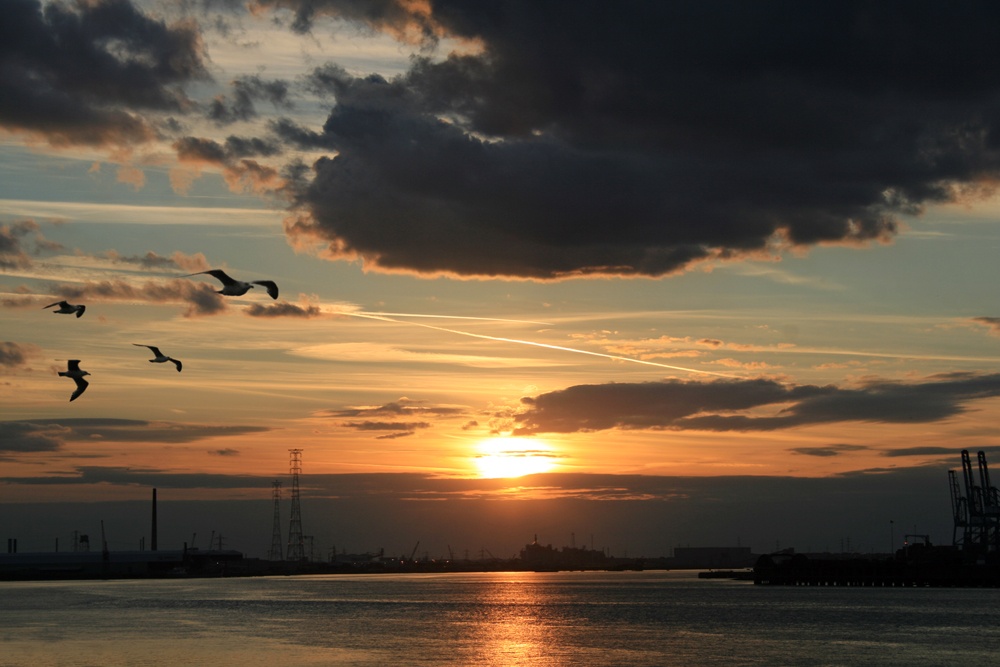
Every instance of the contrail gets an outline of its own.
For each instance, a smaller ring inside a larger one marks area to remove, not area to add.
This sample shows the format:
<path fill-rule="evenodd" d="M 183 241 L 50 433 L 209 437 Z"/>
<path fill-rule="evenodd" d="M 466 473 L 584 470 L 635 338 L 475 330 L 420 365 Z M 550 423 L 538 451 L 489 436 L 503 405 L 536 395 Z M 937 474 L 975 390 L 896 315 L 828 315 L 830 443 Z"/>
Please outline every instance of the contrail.
<path fill-rule="evenodd" d="M 485 317 L 441 315 L 434 315 L 415 313 L 368 312 L 364 311 L 342 314 L 356 314 L 360 316 L 371 316 L 377 319 L 386 319 L 390 321 L 396 321 L 389 318 L 396 317 L 431 318 L 444 319 L 471 320 L 484 321 L 536 324 L 548 326 L 553 326 L 552 323 L 546 322 L 516 319 L 512 319 Z"/>
<path fill-rule="evenodd" d="M 680 371 L 735 379 L 739 376 L 722 373 L 672 365 L 628 357 L 597 352 L 525 340 L 494 336 L 441 327 L 419 322 L 403 321 L 395 319 L 386 313 L 378 313 L 341 311 L 341 314 L 367 319 L 371 319 L 411 325 L 454 334 L 495 341 L 525 345 L 580 354 Z M 450 316 L 430 316 L 414 314 L 400 315 L 396 316 L 419 317 L 434 317 L 447 318 Z M 460 317 L 456 319 L 495 320 L 491 318 Z M 522 320 L 499 320 L 511 322 L 525 322 Z"/>

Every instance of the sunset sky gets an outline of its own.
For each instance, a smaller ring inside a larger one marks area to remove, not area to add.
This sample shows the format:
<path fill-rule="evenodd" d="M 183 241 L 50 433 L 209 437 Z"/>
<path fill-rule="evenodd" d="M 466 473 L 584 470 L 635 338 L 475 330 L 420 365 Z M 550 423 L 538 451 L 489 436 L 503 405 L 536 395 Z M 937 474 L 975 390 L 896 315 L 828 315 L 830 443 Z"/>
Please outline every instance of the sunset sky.
<path fill-rule="evenodd" d="M 303 526 L 322 549 L 408 551 L 418 539 L 434 558 L 453 548 L 509 554 L 534 537 L 560 547 L 573 539 L 620 553 L 663 555 L 674 545 L 821 548 L 884 551 L 911 531 L 950 544 L 952 525 L 947 470 L 961 467 L 960 450 L 1000 452 L 1000 82 L 1000 9 L 994 3 L 572 2 L 553 0 L 4 0 L 0 47 L 0 537 L 19 537 L 21 551 L 50 550 L 52 540 L 114 524 L 112 548 L 133 548 L 147 532 L 149 489 L 158 488 L 168 547 L 217 531 L 231 548 L 263 556 L 271 540 L 271 482 L 284 483 L 283 530 L 288 530 L 289 448 L 302 449 Z M 281 292 L 275 301 L 259 286 L 241 297 L 218 296 L 219 281 L 197 272 L 219 268 L 240 280 L 275 280 Z M 74 382 L 58 375 L 72 358 L 91 374 L 86 392 L 70 403 Z M 184 363 L 179 372 L 133 344 L 152 345 Z M 62 300 L 87 306 L 80 319 L 45 306 Z"/>

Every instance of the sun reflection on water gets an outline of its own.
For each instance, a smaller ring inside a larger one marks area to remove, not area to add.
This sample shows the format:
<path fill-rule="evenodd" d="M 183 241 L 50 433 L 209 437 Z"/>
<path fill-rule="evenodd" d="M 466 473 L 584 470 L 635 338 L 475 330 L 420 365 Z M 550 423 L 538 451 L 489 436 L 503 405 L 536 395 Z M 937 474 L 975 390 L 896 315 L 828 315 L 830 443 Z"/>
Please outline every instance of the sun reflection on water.
<path fill-rule="evenodd" d="M 538 599 L 542 592 L 539 586 L 535 583 L 518 578 L 514 580 L 505 579 L 483 587 L 480 598 L 481 602 L 470 621 L 473 633 L 472 642 L 478 649 L 475 657 L 475 664 L 496 665 L 530 665 L 562 664 L 555 652 L 562 642 L 558 639 L 559 627 L 542 613 L 543 607 L 552 602 Z"/>

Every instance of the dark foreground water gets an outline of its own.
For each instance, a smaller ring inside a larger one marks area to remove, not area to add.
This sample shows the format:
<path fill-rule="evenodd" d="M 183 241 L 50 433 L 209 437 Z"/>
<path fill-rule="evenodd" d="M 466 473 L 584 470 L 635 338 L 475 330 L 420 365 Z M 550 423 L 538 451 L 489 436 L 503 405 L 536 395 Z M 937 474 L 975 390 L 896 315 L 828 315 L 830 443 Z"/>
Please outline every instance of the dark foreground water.
<path fill-rule="evenodd" d="M 997 664 L 1000 641 L 1000 589 L 798 588 L 760 587 L 744 582 L 697 579 L 693 572 L 591 572 L 341 576 L 149 581 L 0 583 L 0 666 L 66 666 L 217 665 L 292 667 L 303 665 L 620 665 L 632 667 L 682 665 L 902 665 Z"/>

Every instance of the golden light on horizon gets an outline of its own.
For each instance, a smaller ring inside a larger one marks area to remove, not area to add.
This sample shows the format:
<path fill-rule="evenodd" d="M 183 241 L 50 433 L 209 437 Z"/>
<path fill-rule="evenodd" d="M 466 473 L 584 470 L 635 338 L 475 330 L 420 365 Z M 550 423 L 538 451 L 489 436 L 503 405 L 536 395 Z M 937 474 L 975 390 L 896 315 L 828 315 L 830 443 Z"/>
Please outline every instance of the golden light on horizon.
<path fill-rule="evenodd" d="M 553 452 L 546 443 L 534 440 L 501 436 L 479 442 L 478 451 L 474 462 L 481 478 L 513 478 L 527 475 L 552 471 L 557 466 Z"/>

